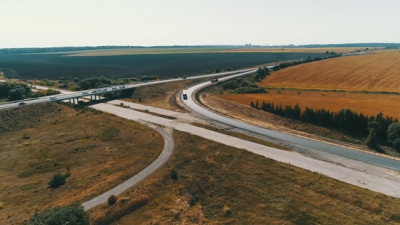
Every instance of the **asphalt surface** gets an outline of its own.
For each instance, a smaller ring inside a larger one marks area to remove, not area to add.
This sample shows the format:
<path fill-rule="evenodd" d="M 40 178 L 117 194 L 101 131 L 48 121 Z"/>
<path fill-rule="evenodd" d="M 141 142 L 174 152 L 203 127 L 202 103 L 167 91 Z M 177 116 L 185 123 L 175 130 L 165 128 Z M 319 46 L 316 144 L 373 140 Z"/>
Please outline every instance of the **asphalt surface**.
<path fill-rule="evenodd" d="M 108 198 L 112 195 L 118 196 L 120 194 L 136 184 L 145 178 L 152 173 L 166 162 L 171 155 L 173 151 L 174 147 L 174 143 L 172 135 L 172 129 L 165 129 L 143 121 L 138 121 L 152 128 L 159 132 L 164 138 L 164 147 L 161 153 L 155 161 L 154 161 L 148 166 L 137 174 L 132 177 L 119 185 L 108 191 L 88 201 L 83 203 L 84 210 L 88 210 L 94 207 L 107 202 Z"/>
<path fill-rule="evenodd" d="M 227 135 L 188 124 L 191 120 L 188 115 L 180 114 L 165 110 L 160 110 L 153 107 L 146 107 L 149 111 L 171 116 L 173 115 L 184 120 L 176 119 L 168 119 L 134 110 L 134 108 L 140 109 L 143 108 L 134 103 L 124 102 L 124 104 L 130 108 L 124 108 L 113 105 L 119 102 L 111 102 L 108 104 L 97 104 L 91 107 L 128 119 L 138 121 L 145 121 L 163 126 L 169 128 L 185 132 L 226 145 L 241 149 L 276 160 L 281 162 L 286 163 L 331 177 L 338 180 L 374 191 L 396 197 L 400 197 L 400 173 L 394 173 L 394 171 L 357 161 L 344 158 L 340 161 L 344 165 L 323 161 L 305 156 L 296 152 L 280 150 L 237 138 Z"/>
<path fill-rule="evenodd" d="M 220 115 L 202 107 L 195 102 L 192 95 L 197 91 L 210 85 L 212 85 L 210 81 L 190 87 L 186 90 L 188 97 L 187 101 L 182 99 L 183 103 L 192 110 L 206 117 L 225 124 L 245 130 L 253 133 L 262 135 L 285 141 L 293 144 L 336 155 L 382 167 L 394 170 L 400 172 L 400 161 L 398 160 L 369 153 L 339 146 L 310 139 L 283 133 L 252 125 Z M 221 82 L 244 74 L 240 74 L 219 79 Z"/>
<path fill-rule="evenodd" d="M 70 99 L 77 98 L 87 97 L 91 95 L 100 95 L 105 93 L 118 91 L 125 90 L 142 86 L 152 85 L 166 83 L 171 82 L 182 81 L 184 78 L 176 78 L 172 79 L 147 82 L 137 83 L 130 85 L 122 85 L 114 86 L 103 88 L 92 89 L 88 90 L 71 92 L 67 91 L 62 91 L 62 93 L 57 95 L 47 96 L 38 98 L 28 99 L 4 103 L 0 104 L 0 110 L 3 109 L 17 107 L 24 105 L 41 103 L 48 102 L 53 102 L 62 101 Z M 211 77 L 220 76 L 238 73 L 249 70 L 236 70 L 238 71 L 233 71 L 203 75 L 187 77 L 185 79 L 189 80 L 203 78 Z M 43 87 L 37 86 L 38 89 L 47 89 L 47 87 Z"/>

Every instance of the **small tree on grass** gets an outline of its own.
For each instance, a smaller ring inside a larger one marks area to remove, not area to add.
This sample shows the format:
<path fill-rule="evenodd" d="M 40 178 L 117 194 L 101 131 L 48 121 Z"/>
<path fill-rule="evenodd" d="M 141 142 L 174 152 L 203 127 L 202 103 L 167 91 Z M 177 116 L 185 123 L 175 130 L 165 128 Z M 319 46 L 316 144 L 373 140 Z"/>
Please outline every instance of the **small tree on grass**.
<path fill-rule="evenodd" d="M 395 122 L 395 123 L 390 124 L 387 131 L 388 142 L 392 144 L 392 147 L 396 149 L 396 150 L 400 150 L 400 124 L 399 122 Z"/>
<path fill-rule="evenodd" d="M 178 180 L 178 174 L 176 170 L 174 169 L 172 169 L 170 175 L 171 175 L 171 179 L 176 180 L 174 181 Z"/>
<path fill-rule="evenodd" d="M 373 149 L 377 148 L 378 144 L 377 143 L 377 139 L 375 129 L 370 129 L 369 132 L 369 134 L 366 140 L 366 144 L 369 148 Z"/>
<path fill-rule="evenodd" d="M 50 188 L 55 189 L 65 184 L 66 182 L 66 180 L 69 176 L 70 178 L 70 173 L 67 173 L 63 175 L 59 173 L 58 173 L 54 175 L 51 179 L 48 184 Z"/>
<path fill-rule="evenodd" d="M 30 219 L 29 225 L 45 225 L 43 224 L 60 225 L 70 224 L 79 225 L 89 225 L 89 216 L 84 210 L 81 204 L 77 203 L 73 203 L 73 204 L 65 206 L 59 206 L 52 208 L 47 209 L 41 213 L 37 213 Z"/>
<path fill-rule="evenodd" d="M 118 198 L 114 195 L 111 195 L 108 199 L 108 205 L 113 205 L 117 202 Z"/>

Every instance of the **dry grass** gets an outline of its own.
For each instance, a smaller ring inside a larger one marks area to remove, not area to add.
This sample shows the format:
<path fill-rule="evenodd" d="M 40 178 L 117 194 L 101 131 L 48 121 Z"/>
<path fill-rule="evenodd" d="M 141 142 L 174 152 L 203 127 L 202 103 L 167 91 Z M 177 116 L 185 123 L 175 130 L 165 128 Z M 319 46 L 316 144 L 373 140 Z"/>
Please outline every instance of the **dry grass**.
<path fill-rule="evenodd" d="M 114 213 L 119 215 L 128 214 L 113 224 L 241 224 L 375 224 L 400 224 L 399 210 L 400 200 L 346 184 L 317 174 L 237 149 L 206 140 L 199 137 L 175 131 L 174 136 L 176 147 L 173 155 L 167 163 L 139 185 L 119 196 L 120 200 L 114 206 L 103 205 L 90 211 L 92 222 L 100 223 L 105 216 L 112 217 Z M 179 175 L 177 182 L 171 179 L 170 172 L 174 167 Z M 133 207 L 129 210 L 127 209 L 131 200 Z M 146 198 L 145 204 L 136 204 Z"/>
<path fill-rule="evenodd" d="M 400 52 L 397 50 L 386 50 L 384 51 L 378 51 L 365 55 L 342 57 L 314 62 L 291 67 L 275 72 L 262 81 L 261 85 L 266 87 L 283 88 L 310 89 L 331 90 L 363 91 L 376 92 L 400 92 L 400 81 L 399 77 L 400 65 Z"/>
<path fill-rule="evenodd" d="M 299 103 L 299 105 L 303 111 L 306 107 L 316 109 L 324 109 L 336 112 L 342 109 L 347 108 L 369 116 L 376 116 L 380 111 L 386 116 L 400 119 L 400 103 L 400 95 L 370 94 L 357 93 L 335 92 L 305 91 L 281 90 L 273 90 L 268 94 L 231 94 L 221 95 L 220 98 L 249 106 L 251 101 L 255 102 L 258 101 L 260 105 L 264 101 L 268 103 L 273 103 L 276 105 L 283 105 L 281 106 L 289 105 L 293 106 Z"/>
<path fill-rule="evenodd" d="M 258 48 L 242 48 L 232 49 L 222 50 L 219 52 L 268 52 L 275 53 L 279 52 L 286 53 L 292 52 L 299 53 L 325 53 L 326 51 L 338 53 L 346 53 L 353 52 L 356 50 L 363 50 L 367 47 L 352 47 L 332 48 L 282 48 L 260 48 L 256 47 Z"/>
<path fill-rule="evenodd" d="M 76 110 L 57 104 L 27 106 L 15 109 L 0 111 L 2 119 L 10 117 L 14 119 L 5 124 L 8 129 L 2 129 L 0 137 L 0 181 L 0 200 L 2 207 L 0 211 L 0 224 L 20 224 L 23 220 L 27 220 L 36 210 L 41 211 L 50 206 L 63 205 L 78 201 L 83 201 L 95 196 L 113 187 L 132 176 L 147 166 L 156 158 L 163 148 L 162 137 L 155 131 L 145 126 L 110 115 L 88 111 Z M 57 189 L 48 189 L 48 182 L 52 176 L 58 172 L 65 173 L 69 166 L 72 176 L 68 178 L 66 184 Z"/>

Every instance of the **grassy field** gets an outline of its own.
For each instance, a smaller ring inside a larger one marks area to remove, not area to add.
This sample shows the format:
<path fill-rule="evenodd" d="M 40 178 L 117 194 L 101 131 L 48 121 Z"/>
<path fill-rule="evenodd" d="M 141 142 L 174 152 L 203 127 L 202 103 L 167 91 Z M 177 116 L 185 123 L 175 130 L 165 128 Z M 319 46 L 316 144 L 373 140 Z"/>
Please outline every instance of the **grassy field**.
<path fill-rule="evenodd" d="M 386 116 L 400 119 L 400 103 L 400 95 L 370 94 L 357 93 L 335 92 L 305 91 L 283 90 L 272 90 L 267 94 L 228 94 L 219 96 L 223 99 L 243 104 L 244 105 L 249 106 L 251 101 L 255 102 L 258 101 L 260 105 L 264 101 L 268 103 L 273 103 L 276 105 L 282 105 L 283 107 L 287 105 L 295 106 L 297 103 L 304 111 L 306 107 L 316 109 L 324 109 L 336 112 L 340 111 L 342 109 L 349 109 L 370 116 L 376 116 L 380 111 Z"/>
<path fill-rule="evenodd" d="M 21 224 L 21 222 L 30 218 L 36 210 L 41 211 L 50 206 L 65 205 L 77 201 L 83 201 L 100 194 L 132 176 L 147 166 L 156 158 L 163 148 L 163 139 L 157 132 L 145 126 L 113 116 L 89 110 L 77 110 L 57 104 L 43 105 L 36 105 L 0 111 L 0 174 L 0 224 Z M 66 173 L 68 167 L 72 175 L 67 180 L 65 185 L 57 189 L 48 189 L 48 183 L 51 177 L 57 173 Z"/>
<path fill-rule="evenodd" d="M 396 224 L 400 223 L 400 199 L 390 197 L 346 184 L 317 174 L 237 149 L 203 139 L 199 137 L 175 131 L 174 136 L 176 147 L 173 155 L 167 163 L 139 185 L 122 194 L 114 206 L 102 205 L 90 211 L 93 224 L 112 224 L 144 224 L 295 224 Z M 173 169 L 177 170 L 178 180 L 172 180 L 169 172 Z"/>
<path fill-rule="evenodd" d="M 61 54 L 28 54 L 0 55 L 0 70 L 4 72 L 6 76 L 14 78 L 25 79 L 32 79 L 36 78 L 41 79 L 58 80 L 61 76 L 71 81 L 76 77 L 81 79 L 83 78 L 104 76 L 110 78 L 126 78 L 146 75 L 155 76 L 162 78 L 170 78 L 185 75 L 191 76 L 195 74 L 207 73 L 212 73 L 217 69 L 224 70 L 229 68 L 234 69 L 244 68 L 277 61 L 292 60 L 309 56 L 314 57 L 326 55 L 319 53 L 231 53 L 219 53 L 210 52 L 206 53 L 198 53 L 194 54 L 188 53 L 164 54 L 140 54 L 126 55 L 104 56 L 93 56 L 89 57 L 81 56 L 68 57 Z"/>
<path fill-rule="evenodd" d="M 365 55 L 342 57 L 304 64 L 287 68 L 274 73 L 262 81 L 261 85 L 266 87 L 283 88 L 306 89 L 335 90 L 357 91 L 380 92 L 400 92 L 400 81 L 399 77 L 400 65 L 400 52 L 397 50 L 386 50 L 384 51 L 376 51 Z"/>

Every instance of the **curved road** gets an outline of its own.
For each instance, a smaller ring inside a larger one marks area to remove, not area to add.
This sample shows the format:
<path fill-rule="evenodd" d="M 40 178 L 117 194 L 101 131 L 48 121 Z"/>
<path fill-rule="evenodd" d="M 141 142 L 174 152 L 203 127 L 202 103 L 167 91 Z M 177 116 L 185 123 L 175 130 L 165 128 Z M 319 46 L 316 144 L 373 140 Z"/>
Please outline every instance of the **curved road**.
<path fill-rule="evenodd" d="M 268 129 L 248 124 L 234 119 L 228 118 L 210 111 L 198 105 L 193 99 L 193 95 L 195 92 L 212 84 L 209 81 L 204 83 L 193 86 L 186 90 L 188 95 L 188 100 L 182 100 L 183 103 L 192 110 L 202 115 L 225 124 L 246 130 L 250 132 L 278 139 L 297 145 L 336 155 L 363 162 L 398 171 L 400 172 L 400 161 L 398 160 L 389 158 L 360 151 L 350 149 L 336 145 L 321 142 L 314 140 L 270 130 Z M 251 71 L 219 79 L 223 81 L 248 74 L 254 71 Z"/>
<path fill-rule="evenodd" d="M 147 122 L 141 121 L 141 123 L 150 127 L 157 131 L 163 136 L 164 140 L 164 147 L 161 153 L 157 158 L 157 159 L 144 169 L 137 174 L 132 177 L 119 185 L 108 191 L 88 201 L 83 203 L 84 210 L 88 210 L 94 207 L 107 202 L 108 198 L 112 195 L 116 196 L 120 194 L 136 184 L 152 173 L 166 162 L 171 155 L 173 151 L 174 147 L 174 143 L 172 135 L 172 129 L 165 129 Z"/>

